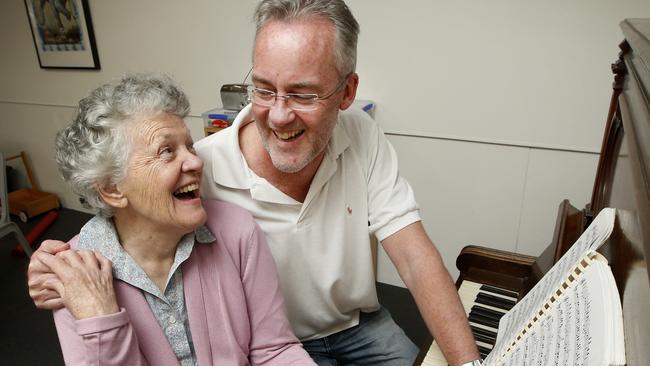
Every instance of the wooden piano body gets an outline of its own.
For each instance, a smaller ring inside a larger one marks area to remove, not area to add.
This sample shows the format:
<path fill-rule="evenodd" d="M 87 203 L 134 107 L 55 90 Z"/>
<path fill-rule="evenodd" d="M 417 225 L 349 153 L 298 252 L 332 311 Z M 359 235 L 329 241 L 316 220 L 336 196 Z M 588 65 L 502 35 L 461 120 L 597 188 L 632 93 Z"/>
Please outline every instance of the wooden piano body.
<path fill-rule="evenodd" d="M 614 76 L 613 91 L 591 201 L 583 210 L 574 207 L 566 200 L 560 204 L 553 239 L 550 246 L 538 258 L 475 246 L 464 247 L 457 259 L 457 266 L 460 271 L 457 287 L 465 281 L 471 281 L 496 286 L 518 292 L 520 299 L 530 290 L 575 241 L 589 224 L 592 218 L 604 207 L 616 207 L 617 211 L 615 228 L 610 238 L 599 251 L 608 259 L 616 280 L 624 313 L 626 356 L 628 366 L 650 365 L 650 291 L 648 267 L 650 263 L 650 19 L 630 19 L 622 21 L 621 26 L 625 39 L 621 44 L 619 58 L 612 66 Z M 439 365 L 425 356 L 427 349 L 423 349 L 415 364 Z"/>

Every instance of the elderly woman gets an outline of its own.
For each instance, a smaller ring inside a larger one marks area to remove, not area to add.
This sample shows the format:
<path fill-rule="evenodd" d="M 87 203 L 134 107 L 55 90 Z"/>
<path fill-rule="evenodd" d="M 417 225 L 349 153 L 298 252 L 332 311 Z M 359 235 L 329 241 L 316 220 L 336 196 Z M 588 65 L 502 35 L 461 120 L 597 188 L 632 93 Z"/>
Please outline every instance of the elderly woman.
<path fill-rule="evenodd" d="M 218 201 L 202 201 L 199 197 L 203 162 L 194 153 L 191 138 L 183 119 L 188 114 L 189 104 L 184 94 L 167 78 L 137 75 L 97 89 L 80 102 L 78 115 L 72 125 L 59 132 L 56 141 L 56 159 L 64 178 L 82 198 L 85 205 L 98 212 L 71 242 L 73 248 L 43 259 L 60 280 L 51 284 L 66 306 L 53 314 L 66 364 L 137 365 L 301 365 L 314 365 L 292 332 L 287 319 L 272 257 L 261 232 L 249 214 L 241 208 Z"/>

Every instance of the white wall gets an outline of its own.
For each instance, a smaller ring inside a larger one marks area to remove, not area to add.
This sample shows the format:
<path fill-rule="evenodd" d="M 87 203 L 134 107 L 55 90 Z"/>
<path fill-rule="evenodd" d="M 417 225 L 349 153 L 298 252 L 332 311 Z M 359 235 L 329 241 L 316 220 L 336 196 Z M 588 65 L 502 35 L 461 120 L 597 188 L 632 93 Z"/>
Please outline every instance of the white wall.
<path fill-rule="evenodd" d="M 469 0 L 457 2 L 422 0 L 409 0 L 396 9 L 394 1 L 351 1 L 350 5 L 355 10 L 362 28 L 360 43 L 359 68 L 364 81 L 361 86 L 361 95 L 370 94 L 378 101 L 377 118 L 384 124 L 388 132 L 510 143 L 527 146 L 546 146 L 597 151 L 608 103 L 611 80 L 610 64 L 616 56 L 618 43 L 623 39 L 618 24 L 625 17 L 650 17 L 650 2 L 643 0 L 610 1 L 606 0 L 543 1 Z"/>
<path fill-rule="evenodd" d="M 579 207 L 589 200 L 611 87 L 610 63 L 615 59 L 622 36 L 617 24 L 625 17 L 650 17 L 650 2 L 643 0 L 594 0 L 522 2 L 511 0 L 447 2 L 426 0 L 394 1 L 351 0 L 347 1 L 361 25 L 358 68 L 361 80 L 358 97 L 377 101 L 376 117 L 399 153 L 402 171 L 415 188 L 427 230 L 442 251 L 445 262 L 455 275 L 454 258 L 465 244 L 480 244 L 537 256 L 551 239 L 556 208 L 562 198 L 569 198 Z M 75 198 L 58 177 L 52 158 L 54 133 L 69 121 L 77 101 L 98 84 L 117 78 L 125 72 L 159 71 L 171 74 L 187 91 L 193 106 L 189 124 L 195 139 L 202 137 L 200 113 L 220 105 L 219 86 L 225 83 L 240 82 L 249 68 L 253 29 L 250 19 L 256 0 L 138 0 L 89 1 L 102 70 L 96 71 L 39 69 L 23 0 L 0 1 L 0 149 L 7 154 L 27 150 L 41 188 L 58 193 L 66 207 L 79 208 Z M 402 284 L 383 252 L 379 262 L 379 280 L 389 283 Z"/>
<path fill-rule="evenodd" d="M 552 238 L 557 208 L 562 199 L 569 198 L 574 205 L 581 208 L 590 200 L 591 191 L 599 154 L 548 150 L 543 149 L 437 139 L 389 136 L 400 156 L 401 172 L 413 186 L 419 201 L 426 230 L 438 246 L 447 267 L 455 279 L 458 274 L 454 262 L 462 248 L 467 245 L 480 245 L 508 251 L 538 256 L 549 244 Z M 404 286 L 396 271 L 382 250 L 378 258 L 378 279 L 382 282 Z"/>

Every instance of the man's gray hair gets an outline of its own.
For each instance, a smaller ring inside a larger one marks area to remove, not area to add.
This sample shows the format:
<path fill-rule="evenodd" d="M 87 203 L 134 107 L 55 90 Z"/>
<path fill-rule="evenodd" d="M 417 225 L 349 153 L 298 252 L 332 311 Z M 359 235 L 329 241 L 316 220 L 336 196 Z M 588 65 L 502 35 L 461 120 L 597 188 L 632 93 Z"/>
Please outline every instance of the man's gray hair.
<path fill-rule="evenodd" d="M 256 9 L 254 17 L 256 25 L 256 38 L 266 23 L 270 21 L 280 21 L 287 22 L 295 20 L 301 20 L 316 16 L 327 18 L 332 22 L 335 28 L 335 38 L 336 46 L 335 55 L 338 72 L 343 76 L 355 71 L 357 54 L 357 43 L 359 31 L 359 25 L 346 4 L 341 0 L 262 0 Z"/>
<path fill-rule="evenodd" d="M 70 183 L 74 192 L 80 196 L 80 200 L 84 206 L 105 217 L 112 217 L 113 209 L 105 203 L 99 194 L 98 188 L 116 184 L 125 178 L 131 146 L 131 140 L 128 135 L 127 122 L 138 121 L 164 113 L 174 114 L 183 119 L 188 115 L 190 108 L 189 102 L 183 91 L 167 76 L 146 74 L 127 75 L 117 82 L 106 84 L 94 90 L 86 97 L 80 100 L 77 114 L 71 125 L 58 132 L 55 144 L 57 164 L 64 180 Z"/>

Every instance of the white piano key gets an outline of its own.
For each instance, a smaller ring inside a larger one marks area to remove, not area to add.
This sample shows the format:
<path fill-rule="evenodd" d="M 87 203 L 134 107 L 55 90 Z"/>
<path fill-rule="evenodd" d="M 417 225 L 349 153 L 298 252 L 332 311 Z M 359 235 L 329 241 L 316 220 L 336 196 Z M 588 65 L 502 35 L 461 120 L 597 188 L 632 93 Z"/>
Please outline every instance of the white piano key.
<path fill-rule="evenodd" d="M 430 347 L 421 365 L 422 366 L 447 366 L 448 364 L 442 352 L 436 342 L 434 341 Z"/>
<path fill-rule="evenodd" d="M 479 328 L 483 329 L 496 333 L 498 332 L 498 329 L 481 324 L 470 321 L 469 322 L 470 324 Z"/>
<path fill-rule="evenodd" d="M 476 344 L 479 346 L 481 346 L 491 350 L 493 347 L 493 345 L 480 341 L 476 341 Z"/>

